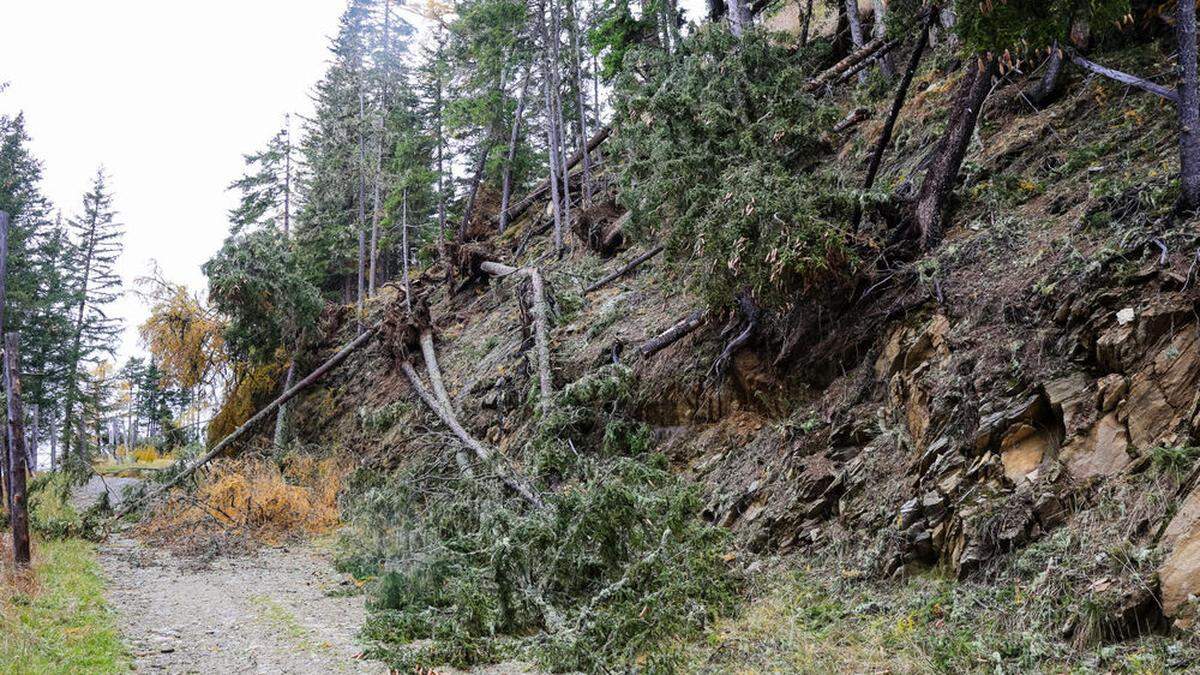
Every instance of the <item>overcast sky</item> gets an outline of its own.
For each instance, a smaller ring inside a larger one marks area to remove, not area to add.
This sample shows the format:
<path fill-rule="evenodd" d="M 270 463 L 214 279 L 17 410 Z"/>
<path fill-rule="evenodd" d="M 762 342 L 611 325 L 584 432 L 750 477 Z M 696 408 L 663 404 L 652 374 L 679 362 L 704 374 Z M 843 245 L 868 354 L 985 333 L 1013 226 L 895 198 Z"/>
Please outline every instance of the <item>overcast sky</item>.
<path fill-rule="evenodd" d="M 242 155 L 264 144 L 281 126 L 286 112 L 310 112 L 309 91 L 324 71 L 330 34 L 334 34 L 345 0 L 210 0 L 201 3 L 143 0 L 0 0 L 0 81 L 11 84 L 0 96 L 0 113 L 25 112 L 34 154 L 44 162 L 44 190 L 67 217 L 78 212 L 82 195 L 100 165 L 108 172 L 126 239 L 119 270 L 128 284 L 157 261 L 168 278 L 201 289 L 205 283 L 199 267 L 220 245 L 227 233 L 227 212 L 235 198 L 225 187 L 242 173 Z M 115 309 L 127 324 L 120 359 L 139 351 L 135 328 L 147 314 L 136 298 L 127 295 Z"/>

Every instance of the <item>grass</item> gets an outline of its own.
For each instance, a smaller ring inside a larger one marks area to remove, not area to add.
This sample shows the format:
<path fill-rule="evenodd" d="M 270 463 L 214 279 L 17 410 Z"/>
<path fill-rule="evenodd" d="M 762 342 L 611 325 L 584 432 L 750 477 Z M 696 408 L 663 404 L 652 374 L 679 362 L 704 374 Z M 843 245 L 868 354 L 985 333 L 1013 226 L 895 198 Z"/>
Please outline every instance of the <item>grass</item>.
<path fill-rule="evenodd" d="M 128 655 L 121 643 L 110 611 L 103 597 L 103 584 L 92 544 L 77 539 L 58 541 L 36 541 L 34 567 L 31 575 L 17 578 L 7 575 L 0 583 L 0 672 L 17 674 L 52 673 L 115 673 L 129 671 Z"/>
<path fill-rule="evenodd" d="M 317 643 L 312 631 L 300 623 L 293 612 L 288 608 L 266 595 L 256 595 L 250 599 L 256 609 L 259 621 L 272 629 L 292 643 L 296 648 L 309 652 L 330 649 L 329 643 Z"/>
<path fill-rule="evenodd" d="M 165 457 L 149 461 L 119 462 L 105 462 L 94 465 L 95 472 L 103 476 L 111 476 L 140 478 L 144 476 L 145 472 L 152 472 L 161 471 L 171 466 L 176 461 L 171 457 Z"/>

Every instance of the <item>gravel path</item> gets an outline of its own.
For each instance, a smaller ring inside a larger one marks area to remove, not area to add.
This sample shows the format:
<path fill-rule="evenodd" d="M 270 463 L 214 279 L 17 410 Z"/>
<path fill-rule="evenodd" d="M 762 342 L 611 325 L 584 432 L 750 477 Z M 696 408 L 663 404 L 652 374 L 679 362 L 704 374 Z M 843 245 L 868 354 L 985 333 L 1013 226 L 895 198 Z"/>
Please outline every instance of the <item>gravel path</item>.
<path fill-rule="evenodd" d="M 328 592 L 348 589 L 327 558 L 309 546 L 264 550 L 253 556 L 222 558 L 198 569 L 194 560 L 147 547 L 131 539 L 114 539 L 101 547 L 101 563 L 109 580 L 109 600 L 118 613 L 121 631 L 135 658 L 136 670 L 143 672 L 198 673 L 386 673 L 384 665 L 357 658 L 363 648 L 354 637 L 364 621 L 363 596 L 331 597 Z"/>
<path fill-rule="evenodd" d="M 105 491 L 109 494 L 110 503 L 115 507 L 121 504 L 124 487 L 140 484 L 142 480 L 135 478 L 109 477 L 102 478 L 96 474 L 86 484 L 75 489 L 71 494 L 70 504 L 77 510 L 83 511 L 94 505 Z"/>

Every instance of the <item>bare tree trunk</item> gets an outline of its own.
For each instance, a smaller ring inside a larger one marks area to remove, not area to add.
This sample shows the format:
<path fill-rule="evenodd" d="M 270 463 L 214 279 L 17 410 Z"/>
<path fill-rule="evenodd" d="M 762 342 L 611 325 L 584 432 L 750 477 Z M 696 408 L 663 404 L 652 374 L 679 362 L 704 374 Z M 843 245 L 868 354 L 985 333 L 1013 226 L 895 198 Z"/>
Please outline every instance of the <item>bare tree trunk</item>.
<path fill-rule="evenodd" d="M 538 355 L 540 402 L 543 412 L 548 411 L 553 395 L 553 386 L 548 339 L 549 328 L 544 283 L 539 270 L 533 267 L 517 268 L 490 261 L 486 261 L 481 264 L 482 271 L 496 277 L 521 276 L 530 279 L 532 295 L 532 311 L 535 334 L 535 342 Z"/>
<path fill-rule="evenodd" d="M 499 232 L 504 233 L 508 223 L 508 209 L 512 185 L 512 170 L 520 137 L 520 129 L 526 103 L 532 68 L 530 65 L 526 70 L 513 120 L 507 152 L 502 175 L 502 190 L 499 219 Z"/>
<path fill-rule="evenodd" d="M 402 241 L 402 271 L 405 294 L 405 302 L 406 308 L 410 314 L 412 310 L 411 298 L 412 294 L 410 268 L 410 256 L 409 237 L 407 221 L 408 187 L 404 186 L 402 196 L 402 221 L 401 225 Z"/>
<path fill-rule="evenodd" d="M 697 310 L 677 323 L 666 331 L 643 344 L 640 349 L 644 358 L 648 358 L 698 329 L 704 322 L 705 314 L 704 310 Z"/>
<path fill-rule="evenodd" d="M 886 26 L 887 6 L 885 0 L 873 0 L 874 13 L 873 36 L 877 38 L 886 37 L 887 28 Z M 879 58 L 880 70 L 889 81 L 895 77 L 895 65 L 891 53 L 887 53 Z"/>
<path fill-rule="evenodd" d="M 1030 104 L 1039 108 L 1053 99 L 1061 88 L 1064 58 L 1062 50 L 1056 41 L 1045 63 L 1046 70 L 1036 83 L 1025 90 L 1023 94 Z"/>
<path fill-rule="evenodd" d="M 582 74 L 582 61 L 579 37 L 578 14 L 575 8 L 575 0 L 566 0 L 568 4 L 569 20 L 570 25 L 569 32 L 572 54 L 571 60 L 578 112 L 577 128 L 578 134 L 578 146 L 577 151 L 582 157 L 582 172 L 584 206 L 590 205 L 592 201 L 591 160 L 587 151 L 588 135 L 585 92 Z M 663 5 L 669 8 L 671 0 L 664 0 Z M 563 174 L 569 178 L 569 167 Z M 670 10 L 666 9 L 669 21 Z"/>
<path fill-rule="evenodd" d="M 378 121 L 375 170 L 373 194 L 373 202 L 369 251 L 368 297 L 373 297 L 376 291 L 377 275 L 378 243 L 382 173 L 382 167 L 384 123 L 382 109 Z"/>
<path fill-rule="evenodd" d="M 928 19 L 923 22 L 921 32 L 901 82 L 897 89 L 889 115 L 871 157 L 863 190 L 870 190 L 873 186 L 881 165 L 882 159 L 888 145 L 890 144 L 896 123 L 905 103 L 908 91 L 917 71 L 924 52 L 928 44 L 930 27 Z"/>
<path fill-rule="evenodd" d="M 538 200 L 551 190 L 551 180 L 548 178 L 543 180 L 521 199 L 511 206 L 506 213 L 510 223 L 521 215 Z M 588 152 L 598 154 L 598 148 L 611 134 L 612 126 L 604 126 L 597 130 L 588 142 L 586 147 Z M 567 162 L 568 171 L 583 160 L 581 153 L 575 153 Z"/>
<path fill-rule="evenodd" d="M 726 11 L 728 15 L 731 33 L 735 36 L 740 37 L 750 26 L 750 20 L 749 11 L 745 0 L 726 0 Z"/>
<path fill-rule="evenodd" d="M 973 135 L 981 108 L 991 88 L 996 62 L 992 55 L 980 55 L 966 64 L 967 71 L 961 82 L 952 107 L 949 121 L 917 196 L 915 211 L 922 249 L 929 250 L 940 241 L 943 231 L 943 221 L 946 201 L 954 186 L 957 176 Z"/>
<path fill-rule="evenodd" d="M 54 430 L 56 427 L 56 421 L 53 416 L 48 421 L 48 428 L 51 430 L 49 435 L 50 449 L 50 465 L 49 469 L 53 471 L 58 469 L 58 437 Z"/>
<path fill-rule="evenodd" d="M 7 435 L 10 440 L 9 455 L 11 504 L 10 509 L 10 522 L 13 540 L 14 562 L 18 568 L 29 567 L 31 557 L 28 516 L 26 497 L 26 450 L 24 446 L 24 420 L 22 407 L 19 368 L 19 335 L 10 332 L 5 335 L 4 375 L 7 405 Z"/>
<path fill-rule="evenodd" d="M 458 439 L 474 453 L 481 462 L 493 464 L 493 452 L 466 431 L 451 410 L 444 408 L 424 386 L 410 363 L 405 361 L 400 364 L 413 389 L 430 410 L 445 424 Z M 494 462 L 494 467 L 502 482 L 537 509 L 544 508 L 544 502 L 524 478 L 506 468 L 502 459 Z"/>
<path fill-rule="evenodd" d="M 544 115 L 546 123 L 549 164 L 549 179 L 554 221 L 554 239 L 556 251 L 563 251 L 563 218 L 559 190 L 559 171 L 561 167 L 558 152 L 557 120 L 552 93 L 554 67 L 551 63 L 550 35 L 545 20 L 545 2 L 539 4 L 539 27 L 543 42 L 542 56 L 544 103 Z"/>
<path fill-rule="evenodd" d="M 358 130 L 358 225 L 357 229 L 358 249 L 357 272 L 357 324 L 360 334 L 364 328 L 366 239 L 365 235 L 366 219 L 365 213 L 366 185 L 365 169 L 366 171 L 365 140 L 362 128 L 365 118 L 365 106 L 361 67 L 360 61 L 358 96 L 359 101 Z"/>
<path fill-rule="evenodd" d="M 569 175 L 566 152 L 567 146 L 565 117 L 562 104 L 561 51 L 561 22 L 562 12 L 557 0 L 551 0 L 552 12 L 552 50 L 551 54 L 553 66 L 551 70 L 553 81 L 552 97 L 556 119 L 555 130 L 558 156 L 561 163 L 560 176 L 562 183 L 563 216 L 562 221 L 564 227 L 569 226 L 570 220 L 571 201 Z M 560 255 L 564 252 L 560 241 L 558 249 Z"/>
<path fill-rule="evenodd" d="M 1090 72 L 1142 90 L 1178 104 L 1179 98 L 1178 91 L 1127 73 L 1103 66 L 1091 61 L 1072 51 L 1068 51 L 1067 56 L 1072 63 Z"/>
<path fill-rule="evenodd" d="M 8 213 L 0 210 L 0 339 L 4 338 L 6 331 L 7 281 L 10 217 Z M 0 443 L 0 493 L 3 493 L 6 509 L 11 513 L 13 505 L 11 487 L 11 481 L 12 465 L 9 459 L 10 455 L 11 439 L 7 437 L 9 432 L 8 407 L 5 411 L 3 438 Z"/>
<path fill-rule="evenodd" d="M 584 295 L 591 293 L 626 275 L 647 261 L 653 258 L 659 254 L 664 250 L 664 245 L 660 244 L 638 256 L 625 266 L 590 285 L 583 292 Z"/>
<path fill-rule="evenodd" d="M 288 402 L 284 402 L 279 407 L 276 417 L 273 438 L 273 445 L 279 448 L 284 447 L 287 441 L 288 411 L 290 406 Z M 294 381 L 296 362 L 296 356 L 295 352 L 299 350 L 295 348 L 286 373 L 283 389 L 284 393 L 293 387 Z"/>
<path fill-rule="evenodd" d="M 848 55 L 836 64 L 812 79 L 805 86 L 805 91 L 818 95 L 830 82 L 864 61 L 873 57 L 882 50 L 889 49 L 895 46 L 896 41 L 882 38 L 874 38 L 860 49 Z"/>
<path fill-rule="evenodd" d="M 843 8 L 846 14 L 850 30 L 851 40 L 855 51 L 861 50 L 864 44 L 864 40 L 860 14 L 857 0 L 844 0 Z M 865 82 L 867 77 L 865 70 L 858 72 L 859 83 Z"/>
<path fill-rule="evenodd" d="M 1181 206 L 1190 211 L 1200 208 L 1200 85 L 1198 81 L 1196 10 L 1194 0 L 1182 0 L 1178 3 L 1176 27 L 1179 51 L 1180 82 L 1178 88 L 1178 110 L 1180 130 L 1181 185 Z"/>
<path fill-rule="evenodd" d="M 38 453 L 40 446 L 40 406 L 36 404 L 30 405 L 31 411 L 31 425 L 29 449 L 29 467 L 31 472 L 36 472 L 38 469 Z"/>

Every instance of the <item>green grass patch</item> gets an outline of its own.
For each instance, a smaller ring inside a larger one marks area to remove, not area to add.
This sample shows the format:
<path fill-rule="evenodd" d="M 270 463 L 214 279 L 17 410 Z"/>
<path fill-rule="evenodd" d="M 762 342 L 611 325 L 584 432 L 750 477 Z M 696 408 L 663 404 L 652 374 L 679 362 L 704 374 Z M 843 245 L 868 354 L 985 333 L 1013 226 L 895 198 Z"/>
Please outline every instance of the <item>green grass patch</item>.
<path fill-rule="evenodd" d="M 92 544 L 78 539 L 35 542 L 35 562 L 32 579 L 0 581 L 0 658 L 0 672 L 17 674 L 50 673 L 116 673 L 129 671 L 129 661 L 103 594 L 104 585 Z"/>

